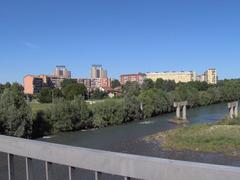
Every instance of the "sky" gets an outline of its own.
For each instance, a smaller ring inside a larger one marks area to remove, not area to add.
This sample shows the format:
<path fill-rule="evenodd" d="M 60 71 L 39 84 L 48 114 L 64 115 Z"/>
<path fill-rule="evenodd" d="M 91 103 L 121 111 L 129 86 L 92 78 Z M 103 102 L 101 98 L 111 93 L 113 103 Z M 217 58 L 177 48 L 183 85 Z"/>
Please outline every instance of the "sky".
<path fill-rule="evenodd" d="M 240 78 L 240 0 L 234 0 L 110 0 L 0 0 L 0 83 L 17 81 L 21 83 L 25 74 L 51 74 L 56 65 L 66 65 L 72 72 L 73 77 L 89 77 L 91 64 L 102 64 L 108 71 L 109 77 L 119 78 L 119 74 L 144 72 L 193 70 L 202 74 L 207 68 L 217 68 L 220 79 L 229 78 Z"/>

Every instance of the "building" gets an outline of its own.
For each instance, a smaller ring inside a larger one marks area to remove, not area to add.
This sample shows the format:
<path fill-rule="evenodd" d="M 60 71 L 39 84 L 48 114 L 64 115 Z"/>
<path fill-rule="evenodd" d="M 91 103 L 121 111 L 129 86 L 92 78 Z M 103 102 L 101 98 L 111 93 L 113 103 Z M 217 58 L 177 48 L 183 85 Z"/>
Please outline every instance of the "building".
<path fill-rule="evenodd" d="M 197 75 L 196 77 L 196 81 L 203 82 L 205 82 L 205 75 L 203 74 L 201 75 Z"/>
<path fill-rule="evenodd" d="M 69 70 L 65 67 L 67 66 L 59 65 L 61 66 L 56 66 L 55 71 L 54 69 L 53 75 L 54 77 L 61 78 L 70 79 L 71 77 L 71 71 L 67 71 Z"/>
<path fill-rule="evenodd" d="M 92 90 L 91 86 L 92 88 L 91 84 L 92 86 L 92 83 L 91 79 L 85 78 L 81 78 L 76 81 L 80 84 L 84 84 L 88 91 L 88 92 Z"/>
<path fill-rule="evenodd" d="M 111 79 L 109 78 L 94 78 L 96 79 L 91 79 L 91 87 L 93 90 L 97 89 L 101 87 L 102 88 L 111 88 Z"/>
<path fill-rule="evenodd" d="M 54 87 L 57 88 L 59 88 L 60 90 L 62 82 L 67 78 L 58 77 L 54 76 L 50 76 L 50 78 Z"/>
<path fill-rule="evenodd" d="M 87 91 L 91 91 L 101 88 L 103 88 L 107 89 L 111 88 L 111 86 L 112 80 L 109 78 L 97 78 L 93 79 L 81 78 L 82 79 L 78 79 L 77 82 L 80 83 L 84 84 L 87 89 L 89 90 Z"/>
<path fill-rule="evenodd" d="M 66 79 L 71 79 L 71 71 L 70 71 L 65 67 L 67 66 L 59 65 L 61 66 L 56 66 L 56 67 L 54 71 L 52 76 L 50 76 L 52 83 L 55 88 L 61 88 L 61 86 L 62 82 Z"/>
<path fill-rule="evenodd" d="M 125 74 L 120 76 L 120 83 L 123 85 L 127 83 L 128 82 L 139 82 L 137 83 L 142 84 L 144 79 L 145 79 L 146 75 L 142 73 L 137 73 L 139 74 Z"/>
<path fill-rule="evenodd" d="M 176 82 L 177 83 L 182 82 L 187 83 L 185 82 L 196 81 L 196 72 L 192 71 L 183 71 L 177 72 L 173 71 L 171 72 L 150 72 L 146 73 L 146 78 L 151 79 L 154 81 L 156 81 L 158 79 L 168 80 L 172 80 Z"/>
<path fill-rule="evenodd" d="M 47 87 L 53 87 L 53 85 L 49 76 L 45 75 L 41 75 L 37 76 L 33 75 L 26 75 L 24 78 L 24 93 L 29 95 L 33 95 L 38 93 L 40 92 L 42 88 Z"/>
<path fill-rule="evenodd" d="M 205 81 L 209 84 L 217 84 L 218 78 L 217 77 L 217 73 L 216 69 L 212 68 L 210 69 L 209 69 L 204 73 Z"/>
<path fill-rule="evenodd" d="M 101 66 L 103 65 L 92 65 L 91 70 L 91 79 L 103 78 L 107 78 L 108 77 L 107 74 L 107 70 L 106 70 Z"/>

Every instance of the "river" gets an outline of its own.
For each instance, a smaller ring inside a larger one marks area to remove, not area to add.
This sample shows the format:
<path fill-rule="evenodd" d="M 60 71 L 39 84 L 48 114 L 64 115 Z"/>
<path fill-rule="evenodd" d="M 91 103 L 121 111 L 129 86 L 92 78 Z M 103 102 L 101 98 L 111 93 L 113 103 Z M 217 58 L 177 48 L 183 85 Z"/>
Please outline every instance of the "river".
<path fill-rule="evenodd" d="M 142 140 L 145 136 L 153 134 L 181 126 L 167 122 L 176 114 L 170 113 L 153 118 L 146 120 L 148 121 L 135 122 L 123 125 L 92 130 L 74 132 L 62 133 L 53 136 L 47 139 L 42 138 L 38 140 L 49 142 L 74 146 L 90 148 L 104 150 L 127 153 L 141 155 L 188 161 L 200 162 L 234 166 L 240 166 L 240 158 L 232 157 L 219 153 L 206 153 L 186 151 L 177 152 L 175 151 L 165 151 L 160 148 L 158 143 L 150 142 L 146 142 Z M 226 104 L 219 104 L 203 107 L 199 107 L 191 109 L 188 109 L 187 114 L 191 124 L 216 122 L 216 121 L 224 118 L 228 112 Z M 55 166 L 55 173 L 58 177 L 55 179 L 64 179 L 67 172 L 66 167 Z M 23 166 L 23 159 L 17 158 L 17 165 L 19 180 L 22 180 L 21 174 Z M 6 167 L 6 163 L 2 163 L 2 160 L 6 158 L 4 155 L 0 155 L 0 177 L 6 177 L 6 175 L 1 175 Z M 39 172 L 36 174 L 44 174 L 43 163 L 35 161 L 35 170 Z M 83 173 L 83 171 L 79 171 L 79 179 L 92 179 L 94 174 L 88 173 Z M 109 177 L 107 175 L 105 179 L 119 179 L 116 177 Z M 35 179 L 40 180 L 44 179 L 39 176 Z"/>

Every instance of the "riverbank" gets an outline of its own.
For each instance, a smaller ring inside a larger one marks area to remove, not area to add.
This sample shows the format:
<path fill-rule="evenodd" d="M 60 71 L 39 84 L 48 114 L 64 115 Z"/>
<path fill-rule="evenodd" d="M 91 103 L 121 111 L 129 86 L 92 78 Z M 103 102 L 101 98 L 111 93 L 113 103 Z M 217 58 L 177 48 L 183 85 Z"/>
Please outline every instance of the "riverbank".
<path fill-rule="evenodd" d="M 233 120 L 229 120 L 225 119 L 216 123 L 211 124 L 195 125 L 188 127 L 183 127 L 163 132 L 158 133 L 150 136 L 145 137 L 144 140 L 148 142 L 152 141 L 156 141 L 160 143 L 162 148 L 169 150 L 182 151 L 187 150 L 199 152 L 208 152 L 213 153 L 211 152 L 223 153 L 226 155 L 240 157 L 240 118 L 238 118 Z"/>

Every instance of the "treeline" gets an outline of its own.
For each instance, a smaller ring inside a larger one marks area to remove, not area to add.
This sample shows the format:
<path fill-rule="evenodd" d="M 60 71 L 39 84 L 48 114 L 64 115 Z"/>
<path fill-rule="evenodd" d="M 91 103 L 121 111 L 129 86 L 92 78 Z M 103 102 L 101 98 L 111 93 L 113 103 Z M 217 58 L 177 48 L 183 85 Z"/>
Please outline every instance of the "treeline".
<path fill-rule="evenodd" d="M 156 116 L 165 113 L 174 111 L 173 104 L 174 101 L 182 101 L 187 100 L 189 103 L 189 107 L 203 106 L 218 103 L 232 101 L 240 99 L 240 80 L 227 80 L 221 81 L 216 85 L 209 85 L 203 82 L 176 83 L 173 81 L 164 81 L 160 79 L 155 82 L 151 80 L 147 79 L 140 85 L 134 82 L 126 84 L 123 88 L 122 97 L 115 99 L 108 99 L 91 105 L 86 103 L 84 96 L 75 96 L 70 100 L 61 97 L 55 98 L 51 106 L 46 110 L 37 112 L 32 114 L 31 109 L 25 101 L 21 86 L 14 85 L 5 88 L 0 96 L 0 133 L 5 134 L 22 137 L 30 137 L 34 138 L 59 132 L 73 131 L 92 128 L 98 128 L 140 120 Z"/>
<path fill-rule="evenodd" d="M 82 96 L 85 100 L 88 99 L 105 99 L 103 98 L 107 97 L 107 93 L 99 90 L 100 89 L 97 89 L 91 92 L 88 92 L 88 91 L 84 84 L 78 83 L 77 80 L 73 79 L 66 79 L 62 82 L 61 87 L 61 89 L 55 88 L 48 88 L 50 87 L 42 88 L 41 91 L 36 95 L 31 97 L 32 99 L 36 99 L 41 103 L 52 103 L 54 99 L 58 98 L 62 98 L 66 100 L 73 100 L 75 96 Z"/>

